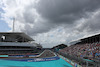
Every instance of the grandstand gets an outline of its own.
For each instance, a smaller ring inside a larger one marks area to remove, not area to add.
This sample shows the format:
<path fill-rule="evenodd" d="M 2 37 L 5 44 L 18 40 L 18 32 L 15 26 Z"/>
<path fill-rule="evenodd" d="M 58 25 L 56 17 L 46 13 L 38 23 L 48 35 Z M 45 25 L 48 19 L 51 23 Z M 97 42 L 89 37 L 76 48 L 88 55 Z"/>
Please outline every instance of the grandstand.
<path fill-rule="evenodd" d="M 68 55 L 71 60 L 77 60 L 75 58 L 79 59 L 79 58 L 83 61 L 87 61 L 85 62 L 91 61 L 91 64 L 94 64 L 91 66 L 95 67 L 93 66 L 97 65 L 97 67 L 99 63 L 100 65 L 99 61 L 100 63 L 100 34 L 96 35 L 89 37 L 78 40 L 78 41 L 70 46 L 63 49 L 58 52 L 61 54 L 63 54 L 67 56 L 68 58 Z M 76 61 L 77 62 L 80 60 Z M 80 64 L 82 64 L 81 62 Z"/>
<path fill-rule="evenodd" d="M 21 54 L 34 53 L 38 53 L 37 48 L 42 48 L 41 45 L 38 44 L 34 42 L 34 40 L 24 33 L 20 32 L 0 32 L 0 54 L 10 54 L 8 55 L 13 54 Z"/>
<path fill-rule="evenodd" d="M 50 48 L 54 51 L 59 51 L 59 50 L 64 48 L 68 46 L 64 44 L 60 44 L 56 46 L 55 46 L 52 48 Z"/>

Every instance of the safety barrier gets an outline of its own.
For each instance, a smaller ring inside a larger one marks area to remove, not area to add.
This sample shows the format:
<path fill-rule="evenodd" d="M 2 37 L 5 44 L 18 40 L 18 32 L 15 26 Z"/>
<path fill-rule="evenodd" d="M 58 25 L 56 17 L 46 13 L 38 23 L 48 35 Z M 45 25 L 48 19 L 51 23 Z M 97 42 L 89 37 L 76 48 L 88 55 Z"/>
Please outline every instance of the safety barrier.
<path fill-rule="evenodd" d="M 71 64 L 76 67 L 82 67 L 82 66 L 72 61 L 67 58 L 64 57 L 60 55 L 58 56 L 60 57 Z"/>
<path fill-rule="evenodd" d="M 38 55 L 8 55 L 8 57 L 36 57 Z"/>
<path fill-rule="evenodd" d="M 22 61 L 31 62 L 35 62 L 48 61 L 57 60 L 61 58 L 57 56 L 55 57 L 43 58 L 38 58 L 26 59 L 7 59 L 9 60 L 18 61 Z"/>
<path fill-rule="evenodd" d="M 67 54 L 68 53 L 59 52 L 60 55 L 67 58 L 71 60 L 75 60 L 74 61 L 79 63 L 77 64 L 80 64 L 82 66 L 86 66 L 87 67 L 92 65 L 94 67 L 99 67 L 100 66 L 100 62 L 98 61 L 94 61 L 96 60 L 90 61 L 89 59 L 89 61 L 82 58 L 81 58 Z"/>
<path fill-rule="evenodd" d="M 8 55 L 0 55 L 0 58 L 8 58 Z"/>

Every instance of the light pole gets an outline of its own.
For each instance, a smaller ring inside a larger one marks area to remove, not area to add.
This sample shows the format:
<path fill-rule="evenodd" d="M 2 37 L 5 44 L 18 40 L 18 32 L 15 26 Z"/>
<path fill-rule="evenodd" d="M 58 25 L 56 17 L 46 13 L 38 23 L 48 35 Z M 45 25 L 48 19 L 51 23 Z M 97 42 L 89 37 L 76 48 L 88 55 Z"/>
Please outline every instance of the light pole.
<path fill-rule="evenodd" d="M 14 32 L 14 28 L 15 18 L 13 18 L 13 28 L 12 32 Z"/>

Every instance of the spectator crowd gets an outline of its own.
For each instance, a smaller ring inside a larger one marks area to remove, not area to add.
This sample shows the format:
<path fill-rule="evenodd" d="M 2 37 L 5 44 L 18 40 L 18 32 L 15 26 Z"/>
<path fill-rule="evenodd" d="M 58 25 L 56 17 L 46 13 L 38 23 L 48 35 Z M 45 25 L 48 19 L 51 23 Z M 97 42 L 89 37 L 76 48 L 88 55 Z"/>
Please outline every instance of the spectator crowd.
<path fill-rule="evenodd" d="M 59 50 L 59 52 L 61 52 L 66 53 L 70 55 L 79 57 L 92 60 L 95 59 L 100 60 L 100 42 L 95 42 L 97 43 L 92 43 L 78 44 L 72 45 L 63 49 Z"/>

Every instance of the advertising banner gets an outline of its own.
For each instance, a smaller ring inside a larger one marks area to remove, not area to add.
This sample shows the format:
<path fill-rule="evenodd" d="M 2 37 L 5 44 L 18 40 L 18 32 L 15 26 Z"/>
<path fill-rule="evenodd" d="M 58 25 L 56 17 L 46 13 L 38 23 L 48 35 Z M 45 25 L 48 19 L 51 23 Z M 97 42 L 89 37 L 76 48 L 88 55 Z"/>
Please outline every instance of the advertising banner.
<path fill-rule="evenodd" d="M 61 58 L 57 56 L 56 57 L 44 58 L 38 58 L 26 59 L 10 59 L 8 60 L 20 61 L 24 61 L 31 62 L 35 62 L 46 61 L 57 60 Z"/>

